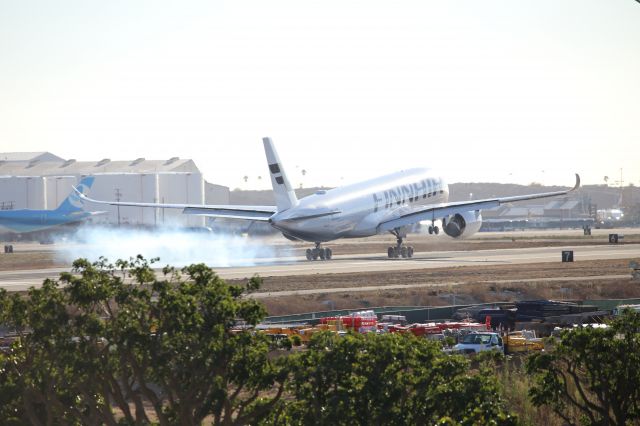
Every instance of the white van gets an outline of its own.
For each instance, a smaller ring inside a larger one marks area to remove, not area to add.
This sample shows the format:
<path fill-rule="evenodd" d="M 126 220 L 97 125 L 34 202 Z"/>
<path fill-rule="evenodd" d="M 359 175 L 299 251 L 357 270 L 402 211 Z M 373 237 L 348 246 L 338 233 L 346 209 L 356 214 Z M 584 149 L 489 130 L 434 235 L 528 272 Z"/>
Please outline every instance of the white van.
<path fill-rule="evenodd" d="M 466 335 L 461 342 L 454 346 L 452 352 L 466 354 L 475 354 L 484 351 L 498 351 L 504 354 L 504 347 L 502 338 L 498 333 L 486 332 L 473 332 Z"/>

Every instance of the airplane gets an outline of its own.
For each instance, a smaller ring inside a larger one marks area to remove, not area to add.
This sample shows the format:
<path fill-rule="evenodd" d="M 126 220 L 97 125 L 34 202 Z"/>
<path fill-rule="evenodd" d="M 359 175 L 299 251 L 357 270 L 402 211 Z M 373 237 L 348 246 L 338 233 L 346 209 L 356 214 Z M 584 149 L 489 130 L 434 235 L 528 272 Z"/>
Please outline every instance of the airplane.
<path fill-rule="evenodd" d="M 0 227 L 12 232 L 19 233 L 25 233 L 39 231 L 64 225 L 82 221 L 92 216 L 106 213 L 104 212 L 87 212 L 83 210 L 83 201 L 77 193 L 83 194 L 89 191 L 94 181 L 94 177 L 90 176 L 82 179 L 77 188 L 73 186 L 73 190 L 69 195 L 55 210 L 34 210 L 30 209 L 10 210 L 0 211 Z"/>
<path fill-rule="evenodd" d="M 339 239 L 367 237 L 388 232 L 396 237 L 396 245 L 388 247 L 387 258 L 411 258 L 414 254 L 413 247 L 404 245 L 404 241 L 411 226 L 421 221 L 432 221 L 428 229 L 430 234 L 439 234 L 439 227 L 435 225 L 435 220 L 441 220 L 444 233 L 452 238 L 465 238 L 478 231 L 482 223 L 481 210 L 495 207 L 507 203 L 566 195 L 580 187 L 580 178 L 577 173 L 574 187 L 568 190 L 535 194 L 468 201 L 448 202 L 449 192 L 446 182 L 427 168 L 415 168 L 386 175 L 362 182 L 327 190 L 322 190 L 298 200 L 271 139 L 265 136 L 263 142 L 276 202 L 275 206 L 198 205 L 190 204 L 167 204 L 105 201 L 92 199 L 79 192 L 80 198 L 91 203 L 127 206 L 183 209 L 183 213 L 221 218 L 231 218 L 267 222 L 290 240 L 313 242 L 315 246 L 306 250 L 307 260 L 330 260 L 333 255 L 331 248 L 322 248 L 320 244 Z"/>

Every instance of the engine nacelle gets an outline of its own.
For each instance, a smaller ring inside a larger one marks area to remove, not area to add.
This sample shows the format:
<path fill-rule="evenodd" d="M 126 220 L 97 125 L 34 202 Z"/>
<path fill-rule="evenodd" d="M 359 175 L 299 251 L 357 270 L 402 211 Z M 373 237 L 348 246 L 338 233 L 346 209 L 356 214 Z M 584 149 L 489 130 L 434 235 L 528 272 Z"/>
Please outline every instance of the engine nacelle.
<path fill-rule="evenodd" d="M 479 231 L 482 224 L 482 217 L 480 211 L 470 211 L 459 214 L 456 214 L 443 219 L 442 221 L 443 229 L 446 235 L 455 238 L 466 238 Z"/>

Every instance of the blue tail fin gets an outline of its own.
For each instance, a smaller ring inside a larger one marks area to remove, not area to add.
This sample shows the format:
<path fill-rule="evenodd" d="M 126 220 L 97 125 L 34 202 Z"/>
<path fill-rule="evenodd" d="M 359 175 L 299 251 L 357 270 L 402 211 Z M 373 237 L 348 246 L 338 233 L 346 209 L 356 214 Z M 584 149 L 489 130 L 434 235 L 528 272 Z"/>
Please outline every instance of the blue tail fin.
<path fill-rule="evenodd" d="M 79 211 L 83 210 L 83 202 L 77 194 L 72 189 L 69 195 L 58 207 L 55 211 L 62 213 L 70 213 L 75 211 Z M 84 178 L 83 178 L 77 186 L 77 189 L 81 192 L 86 195 L 91 187 L 94 181 L 94 176 L 89 176 Z"/>

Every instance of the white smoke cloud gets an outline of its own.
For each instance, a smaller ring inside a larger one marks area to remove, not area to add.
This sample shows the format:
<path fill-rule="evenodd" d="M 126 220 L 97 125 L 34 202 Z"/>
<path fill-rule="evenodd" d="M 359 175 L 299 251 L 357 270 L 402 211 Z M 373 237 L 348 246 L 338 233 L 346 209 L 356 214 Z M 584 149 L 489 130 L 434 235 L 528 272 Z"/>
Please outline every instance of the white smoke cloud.
<path fill-rule="evenodd" d="M 126 228 L 107 228 L 86 225 L 78 229 L 57 251 L 62 260 L 70 262 L 78 258 L 86 258 L 91 261 L 95 261 L 102 256 L 112 261 L 141 255 L 148 259 L 160 257 L 159 265 L 169 265 L 179 267 L 194 263 L 204 263 L 212 267 L 251 266 L 260 263 L 268 263 L 283 255 L 288 255 L 289 249 L 285 246 L 278 246 L 275 242 L 283 239 L 275 237 L 251 237 L 203 232 L 195 232 L 177 228 L 142 230 Z"/>

